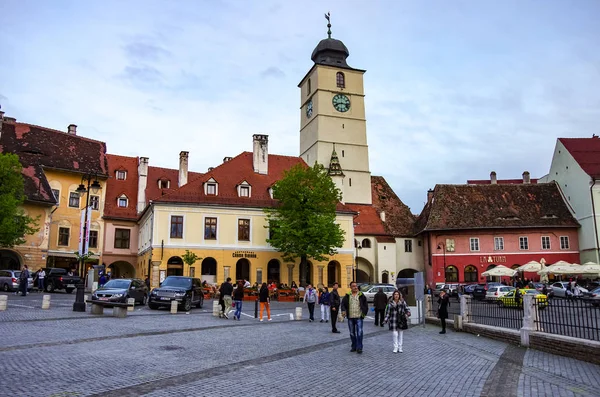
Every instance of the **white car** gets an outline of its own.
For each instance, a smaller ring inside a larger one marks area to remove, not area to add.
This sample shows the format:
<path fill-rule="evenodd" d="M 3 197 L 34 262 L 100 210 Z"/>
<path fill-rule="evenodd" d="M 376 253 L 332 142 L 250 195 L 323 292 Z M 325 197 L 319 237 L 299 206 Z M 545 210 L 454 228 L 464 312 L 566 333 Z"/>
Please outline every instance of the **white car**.
<path fill-rule="evenodd" d="M 515 288 L 511 286 L 495 285 L 495 286 L 488 287 L 490 288 L 486 291 L 485 299 L 488 300 L 495 300 L 502 296 L 508 295 L 507 294 L 511 291 L 515 289 Z"/>
<path fill-rule="evenodd" d="M 388 299 L 392 297 L 393 293 L 396 289 L 394 286 L 386 285 L 374 285 L 367 289 L 368 290 L 363 291 L 363 293 L 367 299 L 367 302 L 373 302 L 375 294 L 379 291 L 380 288 L 382 288 L 384 293 L 387 295 Z"/>
<path fill-rule="evenodd" d="M 557 297 L 566 298 L 567 292 L 567 286 L 568 282 L 566 281 L 559 281 L 561 282 L 557 282 L 553 283 L 551 287 L 553 292 L 554 297 Z M 581 294 L 586 294 L 589 292 L 587 289 L 578 286 L 579 289 Z"/>

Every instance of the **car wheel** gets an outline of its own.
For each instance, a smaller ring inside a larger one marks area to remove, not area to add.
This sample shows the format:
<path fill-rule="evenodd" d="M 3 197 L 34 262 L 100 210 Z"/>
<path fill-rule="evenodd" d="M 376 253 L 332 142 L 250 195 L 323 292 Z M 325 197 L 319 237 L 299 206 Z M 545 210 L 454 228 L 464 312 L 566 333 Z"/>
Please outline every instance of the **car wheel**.
<path fill-rule="evenodd" d="M 143 306 L 145 306 L 147 303 L 148 298 L 147 295 L 143 295 L 143 296 L 141 304 Z"/>
<path fill-rule="evenodd" d="M 3 290 L 6 292 L 8 292 L 10 289 L 7 283 L 6 282 L 3 286 Z"/>
<path fill-rule="evenodd" d="M 66 288 L 66 293 L 70 294 L 74 291 L 73 290 L 72 288 L 68 288 L 67 290 Z"/>
<path fill-rule="evenodd" d="M 196 307 L 198 308 L 202 308 L 203 304 L 203 297 L 201 297 L 201 298 L 197 304 Z"/>
<path fill-rule="evenodd" d="M 188 296 L 185 301 L 183 305 L 183 310 L 187 312 L 190 311 L 192 306 L 191 300 Z"/>
<path fill-rule="evenodd" d="M 54 292 L 54 285 L 51 283 L 49 283 L 46 287 L 46 291 L 50 293 Z"/>
<path fill-rule="evenodd" d="M 157 305 L 153 303 L 148 303 L 148 305 L 149 309 L 153 310 L 157 310 L 158 309 L 158 305 Z"/>

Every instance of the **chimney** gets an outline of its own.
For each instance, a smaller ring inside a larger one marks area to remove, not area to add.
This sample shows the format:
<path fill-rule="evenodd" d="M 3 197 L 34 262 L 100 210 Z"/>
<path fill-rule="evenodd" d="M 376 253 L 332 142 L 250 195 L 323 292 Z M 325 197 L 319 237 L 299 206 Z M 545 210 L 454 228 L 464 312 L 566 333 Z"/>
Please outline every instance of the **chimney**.
<path fill-rule="evenodd" d="M 530 173 L 528 171 L 524 171 L 522 175 L 523 179 L 523 183 L 526 184 L 530 184 Z"/>
<path fill-rule="evenodd" d="M 145 157 L 140 157 L 138 167 L 138 196 L 137 209 L 138 213 L 143 211 L 146 205 L 146 199 L 145 190 L 147 186 L 148 166 L 149 158 Z"/>
<path fill-rule="evenodd" d="M 227 157 L 229 156 L 223 158 L 223 163 L 225 163 L 232 160 L 232 157 Z"/>
<path fill-rule="evenodd" d="M 491 185 L 492 184 L 497 184 L 497 175 L 495 171 L 492 171 L 490 174 Z"/>
<path fill-rule="evenodd" d="M 380 214 L 380 218 L 382 222 L 385 222 L 385 211 L 381 211 Z"/>
<path fill-rule="evenodd" d="M 76 135 L 77 125 L 73 124 L 70 124 L 68 127 L 68 134 L 75 135 Z"/>
<path fill-rule="evenodd" d="M 434 193 L 434 191 L 433 189 L 429 189 L 427 192 L 427 202 L 428 204 L 432 202 Z"/>
<path fill-rule="evenodd" d="M 208 172 L 210 172 L 214 170 L 214 167 L 208 167 Z"/>
<path fill-rule="evenodd" d="M 189 152 L 185 151 L 181 151 L 180 153 L 179 162 L 179 175 L 178 186 L 180 187 L 186 185 L 188 181 L 188 158 Z"/>
<path fill-rule="evenodd" d="M 268 174 L 268 135 L 255 134 L 253 137 L 253 164 L 254 172 L 261 174 Z"/>

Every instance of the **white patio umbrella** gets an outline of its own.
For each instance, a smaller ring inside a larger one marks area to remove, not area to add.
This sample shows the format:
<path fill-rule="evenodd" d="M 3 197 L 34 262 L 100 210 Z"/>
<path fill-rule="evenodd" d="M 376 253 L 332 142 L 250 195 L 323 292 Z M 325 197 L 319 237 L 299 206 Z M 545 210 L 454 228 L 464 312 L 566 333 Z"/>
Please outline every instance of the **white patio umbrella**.
<path fill-rule="evenodd" d="M 579 267 L 579 271 L 583 274 L 600 274 L 600 264 L 599 264 L 592 262 L 587 262 Z"/>
<path fill-rule="evenodd" d="M 482 275 L 487 277 L 488 276 L 510 277 L 514 276 L 514 275 L 516 271 L 507 267 L 502 265 L 499 265 L 495 267 L 494 268 L 482 273 Z"/>
<path fill-rule="evenodd" d="M 516 269 L 519 272 L 537 272 L 541 270 L 542 270 L 543 266 L 540 262 L 535 261 L 531 261 L 521 266 Z"/>
<path fill-rule="evenodd" d="M 577 274 L 580 265 L 574 264 L 570 264 L 564 261 L 558 261 L 558 262 L 543 269 L 537 273 L 541 275 L 548 274 Z"/>

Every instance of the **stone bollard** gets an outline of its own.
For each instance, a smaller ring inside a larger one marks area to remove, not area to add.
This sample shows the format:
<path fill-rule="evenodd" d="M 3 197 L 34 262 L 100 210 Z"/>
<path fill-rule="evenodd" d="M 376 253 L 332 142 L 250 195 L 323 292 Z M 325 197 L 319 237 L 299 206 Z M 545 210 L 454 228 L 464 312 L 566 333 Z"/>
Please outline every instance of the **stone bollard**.
<path fill-rule="evenodd" d="M 87 305 L 87 301 L 90 300 L 90 295 L 84 295 L 84 301 Z"/>
<path fill-rule="evenodd" d="M 178 308 L 178 302 L 176 300 L 172 300 L 174 301 L 171 301 L 171 308 L 170 310 L 171 314 L 177 314 Z"/>
<path fill-rule="evenodd" d="M 213 316 L 219 317 L 220 311 L 221 306 L 220 306 L 218 301 L 216 300 L 214 300 L 213 303 L 213 313 L 212 311 Z"/>
<path fill-rule="evenodd" d="M 0 298 L 0 311 L 5 311 L 7 308 L 7 298 L 9 298 L 5 295 L 1 295 Z"/>
<path fill-rule="evenodd" d="M 50 305 L 51 295 L 43 295 L 42 305 L 42 309 L 46 309 L 45 310 L 50 308 Z"/>
<path fill-rule="evenodd" d="M 128 305 L 132 305 L 127 307 L 127 311 L 132 312 L 134 311 L 135 301 L 135 299 L 133 298 L 128 298 L 127 301 Z"/>
<path fill-rule="evenodd" d="M 301 320 L 302 318 L 302 307 L 297 307 L 295 311 L 295 319 L 297 320 Z"/>

